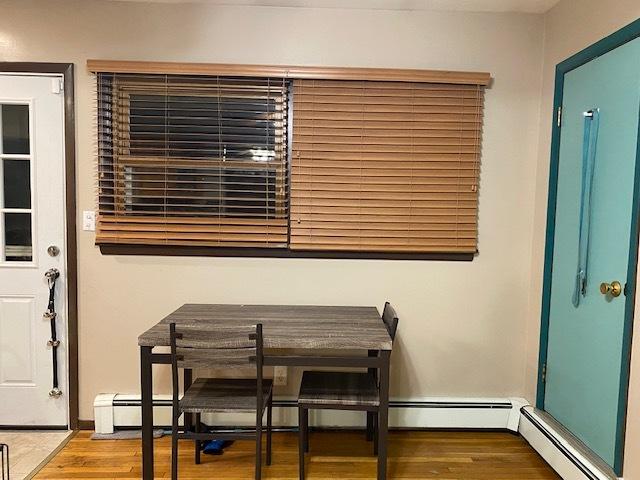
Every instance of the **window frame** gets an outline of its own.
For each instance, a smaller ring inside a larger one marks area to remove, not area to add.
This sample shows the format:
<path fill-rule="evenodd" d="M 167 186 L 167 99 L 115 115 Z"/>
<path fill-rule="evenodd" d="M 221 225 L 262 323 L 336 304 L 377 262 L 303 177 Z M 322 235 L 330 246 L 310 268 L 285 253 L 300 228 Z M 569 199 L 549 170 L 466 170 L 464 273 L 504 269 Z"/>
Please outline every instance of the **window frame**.
<path fill-rule="evenodd" d="M 288 248 L 221 247 L 177 246 L 124 244 L 103 244 L 98 246 L 102 255 L 149 256 L 217 257 L 264 258 L 295 258 L 318 259 L 351 259 L 374 260 L 422 260 L 445 261 L 460 261 L 465 262 L 472 261 L 478 253 L 460 253 L 432 252 L 428 253 L 394 252 L 360 252 L 334 251 L 329 250 L 323 251 L 310 251 L 292 250 Z"/>
<path fill-rule="evenodd" d="M 243 216 L 234 216 L 227 213 L 223 213 L 225 207 L 223 202 L 225 199 L 224 194 L 231 191 L 224 187 L 226 176 L 239 176 L 242 170 L 257 172 L 264 170 L 270 174 L 273 173 L 273 187 L 274 191 L 273 196 L 273 205 L 274 215 L 273 219 L 267 212 L 264 216 L 271 220 L 275 220 L 277 216 L 276 212 L 281 209 L 288 213 L 290 200 L 287 194 L 281 201 L 278 201 L 278 184 L 287 178 L 290 169 L 288 165 L 288 160 L 291 156 L 287 150 L 284 171 L 280 171 L 283 163 L 271 160 L 262 163 L 267 166 L 264 169 L 261 164 L 247 162 L 246 165 L 223 168 L 224 161 L 211 159 L 207 160 L 207 166 L 214 170 L 218 168 L 221 173 L 219 198 L 220 204 L 216 207 L 219 211 L 219 216 L 230 218 L 243 218 Z M 129 161 L 132 163 L 120 162 L 123 168 L 134 168 L 139 167 L 144 164 L 144 158 L 155 157 L 151 154 L 134 154 L 128 153 Z M 135 135 L 131 132 L 131 111 L 128 110 L 126 120 L 121 123 L 128 126 L 129 135 L 128 142 L 128 147 L 132 149 L 141 147 L 135 145 L 142 141 L 140 138 L 133 138 L 142 132 L 136 132 Z M 132 101 L 145 101 L 138 98 L 132 100 L 132 95 L 138 97 L 155 96 L 146 92 L 137 92 L 125 91 L 127 99 L 126 102 L 131 110 L 132 106 Z M 183 162 L 190 159 L 190 156 L 172 155 L 170 146 L 166 158 L 175 158 Z M 184 165 L 183 170 L 195 169 L 194 166 L 198 164 L 198 160 L 194 159 L 192 165 Z M 181 179 L 166 182 L 172 186 L 169 190 L 177 189 L 173 185 Z M 172 93 L 171 97 L 189 96 L 176 93 Z M 291 95 L 292 90 L 289 84 L 287 87 L 287 95 Z M 171 176 L 179 177 L 180 173 L 178 172 Z M 265 182 L 265 187 L 269 187 L 269 182 Z M 265 207 L 269 209 L 269 201 Z M 171 167 L 177 170 L 181 170 L 177 167 Z M 256 214 L 256 218 L 263 216 Z M 203 172 L 204 176 L 210 175 Z M 165 158 L 160 155 L 159 159 Z M 291 107 L 288 105 L 289 112 Z M 286 103 L 290 103 L 288 99 Z M 131 175 L 135 175 L 134 171 Z"/>

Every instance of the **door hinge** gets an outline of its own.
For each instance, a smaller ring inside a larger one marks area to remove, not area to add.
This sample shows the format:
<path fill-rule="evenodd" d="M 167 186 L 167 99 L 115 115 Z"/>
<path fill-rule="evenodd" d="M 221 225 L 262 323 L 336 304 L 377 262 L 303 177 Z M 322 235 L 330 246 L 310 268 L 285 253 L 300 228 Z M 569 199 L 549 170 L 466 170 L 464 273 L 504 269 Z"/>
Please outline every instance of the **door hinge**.
<path fill-rule="evenodd" d="M 57 94 L 61 94 L 64 90 L 64 79 L 62 78 L 53 78 L 52 81 L 51 85 L 51 89 L 52 93 Z"/>
<path fill-rule="evenodd" d="M 542 365 L 541 375 L 541 379 L 542 383 L 546 383 L 547 368 L 547 364 L 546 363 Z"/>
<path fill-rule="evenodd" d="M 557 110 L 557 127 L 561 127 L 562 117 L 562 108 L 560 105 Z"/>

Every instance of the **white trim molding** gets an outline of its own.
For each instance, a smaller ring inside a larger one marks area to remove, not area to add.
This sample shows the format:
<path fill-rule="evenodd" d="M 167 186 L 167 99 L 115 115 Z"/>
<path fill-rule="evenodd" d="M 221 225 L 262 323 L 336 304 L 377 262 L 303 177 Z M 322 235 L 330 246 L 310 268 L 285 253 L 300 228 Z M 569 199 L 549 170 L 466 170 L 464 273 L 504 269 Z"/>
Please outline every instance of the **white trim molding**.
<path fill-rule="evenodd" d="M 520 434 L 549 464 L 564 480 L 622 480 L 600 466 L 587 455 L 523 398 L 485 398 L 430 397 L 418 399 L 404 400 L 395 399 L 390 401 L 389 424 L 390 428 L 425 429 L 504 430 Z M 141 422 L 140 412 L 141 400 L 139 395 L 109 393 L 96 396 L 94 404 L 95 432 L 108 434 L 117 429 L 140 428 Z M 312 426 L 328 428 L 364 428 L 366 418 L 362 412 L 335 410 L 311 410 L 309 419 Z M 274 399 L 273 427 L 284 429 L 297 428 L 296 399 Z M 251 426 L 255 420 L 252 414 L 226 414 L 210 414 L 203 419 L 209 425 L 225 429 Z M 154 418 L 156 427 L 168 427 L 171 422 L 171 395 L 154 395 Z"/>

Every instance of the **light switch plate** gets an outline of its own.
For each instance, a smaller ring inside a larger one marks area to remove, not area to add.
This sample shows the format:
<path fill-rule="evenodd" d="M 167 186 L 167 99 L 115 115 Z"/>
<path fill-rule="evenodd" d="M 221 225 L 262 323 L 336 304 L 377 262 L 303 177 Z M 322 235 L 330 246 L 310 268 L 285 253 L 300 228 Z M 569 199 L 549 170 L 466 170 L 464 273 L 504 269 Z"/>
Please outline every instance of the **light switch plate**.
<path fill-rule="evenodd" d="M 95 211 L 83 211 L 82 220 L 83 230 L 86 231 L 95 231 Z"/>

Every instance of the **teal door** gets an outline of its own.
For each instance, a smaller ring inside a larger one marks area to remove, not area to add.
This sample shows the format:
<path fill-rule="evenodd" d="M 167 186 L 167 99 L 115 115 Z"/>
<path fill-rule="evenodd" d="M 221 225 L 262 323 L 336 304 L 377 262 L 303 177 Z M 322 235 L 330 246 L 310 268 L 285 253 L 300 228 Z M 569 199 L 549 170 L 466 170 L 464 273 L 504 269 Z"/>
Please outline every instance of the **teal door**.
<path fill-rule="evenodd" d="M 546 354 L 541 370 L 542 408 L 562 424 L 619 473 L 621 463 L 628 370 L 628 335 L 632 312 L 636 267 L 635 263 L 636 207 L 635 192 L 640 106 L 640 39 L 635 39 L 565 73 L 563 80 L 561 121 L 557 161 L 555 203 L 551 200 L 548 239 L 552 244 L 551 268 L 547 265 L 545 282 L 546 304 L 543 309 L 543 329 L 546 325 Z"/>

